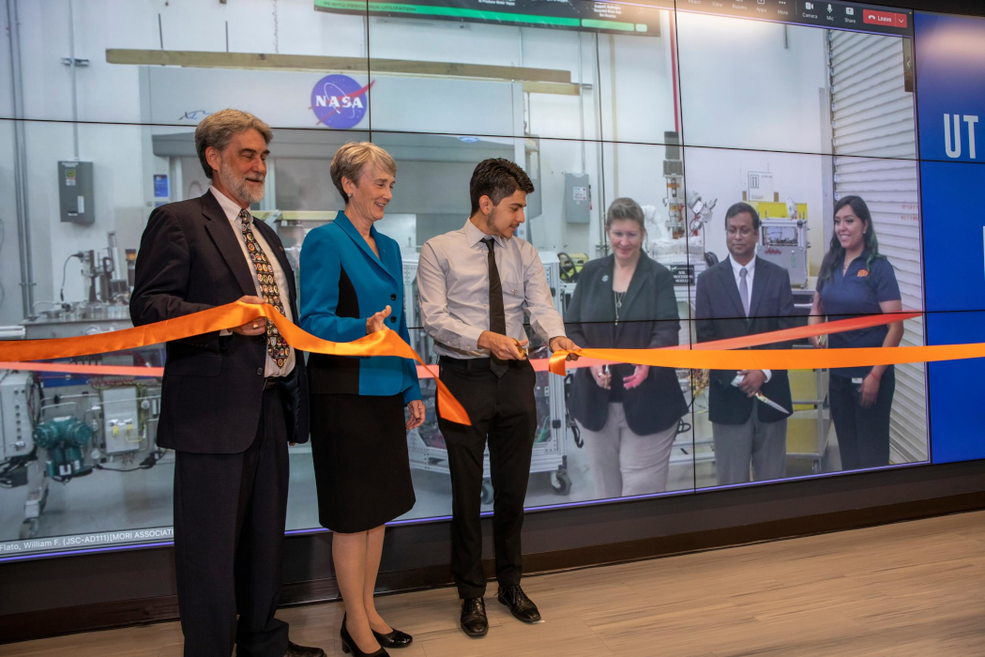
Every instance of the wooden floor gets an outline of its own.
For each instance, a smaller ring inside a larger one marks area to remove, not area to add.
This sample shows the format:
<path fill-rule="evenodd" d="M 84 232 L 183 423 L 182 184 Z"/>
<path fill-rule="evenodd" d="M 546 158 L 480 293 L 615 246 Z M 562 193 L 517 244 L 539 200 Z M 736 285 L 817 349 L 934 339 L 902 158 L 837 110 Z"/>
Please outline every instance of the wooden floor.
<path fill-rule="evenodd" d="M 893 525 L 528 578 L 523 585 L 547 621 L 531 627 L 515 621 L 493 597 L 487 598 L 491 631 L 483 640 L 468 639 L 457 629 L 458 603 L 452 588 L 379 598 L 380 612 L 395 626 L 416 636 L 412 647 L 390 653 L 402 657 L 558 655 L 624 655 L 682 657 L 780 656 L 985 657 L 985 511 Z M 47 656 L 180 657 L 182 636 L 176 622 L 0 646 L 0 656 Z M 329 654 L 342 655 L 337 633 L 344 607 L 334 603 L 283 610 L 279 616 L 290 622 L 295 642 L 324 647 Z"/>

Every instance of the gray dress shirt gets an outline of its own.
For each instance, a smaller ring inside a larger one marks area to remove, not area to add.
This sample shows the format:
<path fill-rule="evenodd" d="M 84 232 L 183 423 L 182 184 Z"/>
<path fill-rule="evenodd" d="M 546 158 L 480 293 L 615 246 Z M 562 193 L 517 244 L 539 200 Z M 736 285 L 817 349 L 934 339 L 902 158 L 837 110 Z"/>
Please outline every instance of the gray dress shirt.
<path fill-rule="evenodd" d="M 239 243 L 244 257 L 248 264 L 256 288 L 256 296 L 263 298 L 256 269 L 253 263 L 250 259 L 242 229 L 242 222 L 239 217 L 240 207 L 233 201 L 220 192 L 214 187 L 210 186 L 210 190 L 219 203 L 231 225 Z M 253 230 L 254 237 L 266 255 L 269 263 L 273 269 L 275 282 L 281 295 L 286 318 L 290 321 L 294 321 L 290 306 L 287 301 L 290 293 L 287 278 L 274 251 L 267 242 L 260 231 Z M 296 363 L 295 349 L 291 347 L 288 358 L 283 367 L 278 367 L 276 362 L 268 353 L 265 362 L 265 377 L 284 377 L 292 372 Z M 228 330 L 221 333 L 228 335 Z M 251 214 L 251 223 L 253 218 Z"/>
<path fill-rule="evenodd" d="M 420 254 L 417 278 L 423 327 L 435 342 L 434 351 L 439 355 L 457 358 L 475 358 L 490 357 L 490 352 L 477 346 L 478 339 L 483 331 L 489 330 L 489 291 L 488 250 L 481 240 L 487 236 L 470 221 L 466 221 L 464 228 L 432 238 L 425 243 Z M 555 308 L 538 251 L 528 242 L 517 237 L 507 239 L 496 236 L 494 240 L 494 251 L 502 286 L 508 336 L 520 340 L 528 339 L 524 329 L 525 313 L 535 330 L 545 341 L 565 335 L 563 320 Z"/>

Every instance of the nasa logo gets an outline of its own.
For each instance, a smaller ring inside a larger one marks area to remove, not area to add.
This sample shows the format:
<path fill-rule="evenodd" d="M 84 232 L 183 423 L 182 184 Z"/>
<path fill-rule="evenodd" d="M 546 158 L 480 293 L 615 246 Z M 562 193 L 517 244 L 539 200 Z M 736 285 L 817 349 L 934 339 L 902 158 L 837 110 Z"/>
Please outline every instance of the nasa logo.
<path fill-rule="evenodd" d="M 348 129 L 357 125 L 365 116 L 368 104 L 366 93 L 371 87 L 373 83 L 363 86 L 349 76 L 338 74 L 331 74 L 320 79 L 315 85 L 311 94 L 311 107 L 320 124 L 337 129 Z"/>

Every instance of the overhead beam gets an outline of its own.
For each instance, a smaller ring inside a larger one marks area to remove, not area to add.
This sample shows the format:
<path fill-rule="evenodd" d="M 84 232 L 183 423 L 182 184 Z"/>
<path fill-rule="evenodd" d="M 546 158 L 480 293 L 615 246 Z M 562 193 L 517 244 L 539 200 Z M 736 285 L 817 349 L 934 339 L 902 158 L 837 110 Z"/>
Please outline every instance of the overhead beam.
<path fill-rule="evenodd" d="M 157 65 L 208 68 L 300 70 L 352 73 L 379 73 L 421 76 L 491 79 L 554 85 L 568 85 L 577 91 L 577 85 L 572 85 L 570 71 L 538 68 L 389 59 L 306 55 L 282 55 L 278 54 L 126 49 L 106 49 L 106 61 L 111 64 L 142 65 L 148 66 Z M 540 91 L 544 93 L 556 93 L 556 91 Z M 570 93 L 570 88 L 565 88 L 564 93 Z"/>

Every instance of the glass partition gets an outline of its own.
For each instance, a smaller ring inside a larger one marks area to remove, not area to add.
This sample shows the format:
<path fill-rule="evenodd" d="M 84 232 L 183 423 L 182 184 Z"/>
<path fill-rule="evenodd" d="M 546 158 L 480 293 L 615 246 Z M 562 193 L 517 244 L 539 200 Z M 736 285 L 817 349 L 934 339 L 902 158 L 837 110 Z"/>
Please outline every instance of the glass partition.
<path fill-rule="evenodd" d="M 903 9 L 883 12 L 894 20 L 869 22 L 864 5 L 772 2 L 713 7 L 701 2 L 574 2 L 506 11 L 493 5 L 325 0 L 154 7 L 115 0 L 71 4 L 47 0 L 18 4 L 18 49 L 0 51 L 0 124 L 0 331 L 6 339 L 72 337 L 127 328 L 133 262 L 148 215 L 156 206 L 207 194 L 209 185 L 194 148 L 194 126 L 224 106 L 248 110 L 273 127 L 265 195 L 253 213 L 276 229 L 294 266 L 309 230 L 333 220 L 343 204 L 329 177 L 329 162 L 344 142 L 371 140 L 392 154 L 398 165 L 393 199 L 377 228 L 401 244 L 411 345 L 431 364 L 436 356 L 419 319 L 415 278 L 419 251 L 427 239 L 462 227 L 469 216 L 469 180 L 476 163 L 493 156 L 520 163 L 535 185 L 519 235 L 539 250 L 557 310 L 583 347 L 696 348 L 707 342 L 806 326 L 813 307 L 821 319 L 860 317 L 898 307 L 918 314 L 840 345 L 860 347 L 891 333 L 904 345 L 925 345 L 922 240 L 912 73 L 913 13 Z M 592 361 L 573 365 L 566 378 L 539 371 L 535 391 L 538 423 L 526 505 L 530 508 L 667 494 L 929 460 L 925 366 L 900 365 L 881 375 L 882 398 L 863 372 L 812 370 L 725 372 Z M 158 347 L 70 360 L 66 369 L 88 364 L 118 367 L 113 373 L 0 371 L 0 558 L 169 540 L 174 455 L 155 445 L 163 349 Z M 451 492 L 444 440 L 435 420 L 433 379 L 420 369 L 428 420 L 406 436 L 418 504 L 398 521 L 420 521 L 450 516 Z M 837 245 L 836 210 L 847 196 L 863 199 L 879 249 L 843 271 L 825 266 L 825 256 Z M 295 533 L 319 529 L 310 446 L 293 446 L 288 528 Z M 599 297 L 585 272 L 606 267 L 624 249 L 639 251 L 648 283 L 633 298 Z M 608 425 L 607 409 L 593 407 L 597 387 L 624 388 L 637 375 L 647 382 L 646 395 L 622 397 L 623 434 Z M 850 415 L 864 393 L 885 406 L 885 426 L 858 428 Z M 818 289 L 838 284 L 861 305 L 814 306 Z M 810 351 L 811 340 L 799 337 L 755 346 Z M 606 220 L 612 205 L 638 208 L 641 220 Z M 875 455 L 857 456 L 870 428 L 882 437 Z M 548 354 L 530 329 L 533 361 L 543 370 Z M 743 437 L 749 423 L 766 434 L 765 445 Z M 756 257 L 745 278 L 731 264 Z M 491 510 L 492 486 L 486 481 L 483 510 Z"/>

